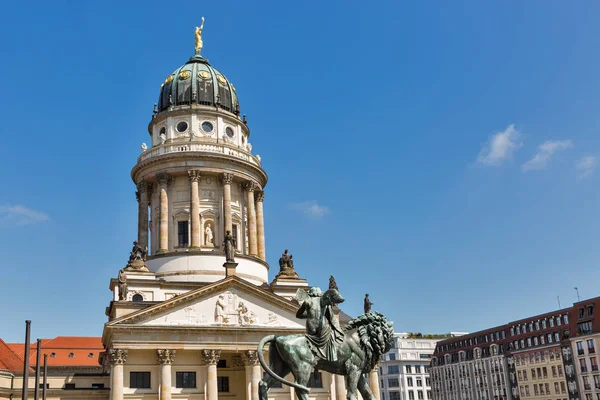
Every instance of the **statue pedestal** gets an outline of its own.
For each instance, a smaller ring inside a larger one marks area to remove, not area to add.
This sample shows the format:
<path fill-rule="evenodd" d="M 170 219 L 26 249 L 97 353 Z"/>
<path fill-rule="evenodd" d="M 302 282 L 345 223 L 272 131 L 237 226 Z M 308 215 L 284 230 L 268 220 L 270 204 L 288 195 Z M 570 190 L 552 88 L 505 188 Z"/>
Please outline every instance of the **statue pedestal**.
<path fill-rule="evenodd" d="M 124 272 L 128 279 L 135 279 L 150 280 L 154 280 L 155 278 L 155 273 L 148 270 L 129 270 L 125 268 Z"/>
<path fill-rule="evenodd" d="M 274 294 L 281 296 L 288 299 L 294 299 L 297 291 L 300 288 L 308 288 L 309 286 L 306 280 L 296 276 L 297 277 L 286 276 L 279 273 L 271 283 L 270 286 Z"/>
<path fill-rule="evenodd" d="M 127 272 L 135 271 L 144 272 L 149 272 L 149 270 L 145 264 L 143 260 L 134 260 L 129 262 L 125 268 Z"/>
<path fill-rule="evenodd" d="M 225 267 L 226 277 L 228 277 L 236 275 L 236 268 L 238 264 L 239 263 L 231 262 L 225 262 L 223 265 L 224 269 Z"/>

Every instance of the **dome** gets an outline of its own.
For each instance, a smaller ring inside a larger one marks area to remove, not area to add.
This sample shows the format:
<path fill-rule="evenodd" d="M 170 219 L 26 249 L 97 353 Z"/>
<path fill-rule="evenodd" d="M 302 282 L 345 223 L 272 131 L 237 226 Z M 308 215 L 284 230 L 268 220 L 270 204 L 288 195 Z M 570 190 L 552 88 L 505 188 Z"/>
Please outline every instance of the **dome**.
<path fill-rule="evenodd" d="M 222 109 L 238 115 L 240 114 L 239 102 L 235 91 L 235 87 L 230 83 L 224 75 L 210 65 L 208 60 L 198 55 L 194 55 L 186 64 L 172 72 L 161 86 L 158 107 L 159 112 L 166 110 L 171 106 L 186 105 L 192 105 L 192 104 L 218 107 Z"/>

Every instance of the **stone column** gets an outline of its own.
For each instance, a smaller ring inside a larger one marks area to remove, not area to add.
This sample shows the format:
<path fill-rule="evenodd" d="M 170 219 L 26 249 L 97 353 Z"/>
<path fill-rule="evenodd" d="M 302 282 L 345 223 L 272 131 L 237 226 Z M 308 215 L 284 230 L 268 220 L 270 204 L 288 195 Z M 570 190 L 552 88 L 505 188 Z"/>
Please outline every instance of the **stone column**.
<path fill-rule="evenodd" d="M 191 187 L 191 208 L 190 206 L 191 214 L 191 248 L 195 249 L 200 248 L 201 242 L 201 231 L 199 209 L 199 183 L 200 177 L 199 170 L 189 170 L 188 173 L 190 181 Z"/>
<path fill-rule="evenodd" d="M 217 364 L 219 360 L 220 356 L 221 350 L 202 350 L 202 354 L 204 361 L 207 366 L 207 393 L 206 400 L 218 400 L 217 368 Z"/>
<path fill-rule="evenodd" d="M 171 368 L 171 364 L 173 363 L 176 350 L 164 349 L 166 350 L 157 350 L 158 361 L 161 365 L 161 374 L 160 372 L 161 380 L 159 396 L 159 400 L 171 400 L 172 377 Z"/>
<path fill-rule="evenodd" d="M 111 389 L 110 394 L 110 400 L 123 400 L 123 366 L 127 358 L 128 350 L 118 349 L 110 349 L 108 354 L 111 367 L 110 382 Z"/>
<path fill-rule="evenodd" d="M 345 379 L 343 375 L 339 375 L 335 374 L 337 375 L 333 375 L 335 382 L 335 384 L 336 400 L 346 400 L 346 392 Z"/>
<path fill-rule="evenodd" d="M 148 249 L 148 199 L 149 185 L 146 181 L 141 181 L 137 184 L 138 194 L 139 207 L 138 224 L 138 245 L 144 249 Z"/>
<path fill-rule="evenodd" d="M 380 400 L 381 399 L 380 390 L 379 375 L 378 371 L 379 367 L 378 363 L 370 373 L 370 382 L 369 382 L 371 390 L 376 400 Z"/>
<path fill-rule="evenodd" d="M 256 256 L 258 255 L 257 250 L 257 239 L 256 217 L 254 197 L 254 193 L 256 186 L 255 182 L 250 181 L 245 184 L 245 186 L 247 193 L 248 224 L 249 255 Z"/>
<path fill-rule="evenodd" d="M 233 178 L 233 174 L 229 173 L 224 173 L 221 179 L 223 184 L 224 209 L 224 218 L 225 232 L 228 231 L 232 232 L 232 222 L 231 199 L 231 185 Z"/>
<path fill-rule="evenodd" d="M 256 350 L 247 350 L 245 353 L 246 385 L 248 391 L 249 389 L 249 395 L 247 395 L 247 400 L 259 400 L 258 386 L 261 379 L 261 367 L 258 360 L 258 355 Z"/>
<path fill-rule="evenodd" d="M 168 183 L 172 177 L 165 173 L 161 173 L 157 175 L 160 186 L 159 192 L 160 198 L 160 211 L 159 244 L 159 248 L 158 253 L 168 252 L 168 247 L 169 241 L 168 234 L 169 230 L 168 225 L 168 190 L 167 192 Z"/>
<path fill-rule="evenodd" d="M 256 199 L 256 215 L 257 237 L 257 243 L 258 257 L 264 261 L 266 261 L 265 239 L 264 226 L 263 204 L 264 196 L 264 191 L 257 191 L 255 195 Z"/>

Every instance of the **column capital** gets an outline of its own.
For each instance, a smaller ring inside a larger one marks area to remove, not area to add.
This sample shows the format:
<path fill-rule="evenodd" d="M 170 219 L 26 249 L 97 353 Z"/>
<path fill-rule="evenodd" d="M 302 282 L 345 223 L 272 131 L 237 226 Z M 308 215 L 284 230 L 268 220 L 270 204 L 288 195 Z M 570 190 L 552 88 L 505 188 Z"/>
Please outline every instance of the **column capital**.
<path fill-rule="evenodd" d="M 232 173 L 223 173 L 220 179 L 221 179 L 222 183 L 227 185 L 231 184 L 234 176 Z"/>
<path fill-rule="evenodd" d="M 259 189 L 259 185 L 253 181 L 246 181 L 243 186 L 246 190 L 250 192 L 254 192 L 254 191 Z"/>
<path fill-rule="evenodd" d="M 175 356 L 176 350 L 168 349 L 158 349 L 157 352 L 158 360 L 160 364 L 172 364 Z"/>
<path fill-rule="evenodd" d="M 170 180 L 171 180 L 171 176 L 169 174 L 165 173 L 160 173 L 156 175 L 156 177 L 158 181 L 161 185 L 167 185 Z"/>
<path fill-rule="evenodd" d="M 121 365 L 125 364 L 126 360 L 127 360 L 128 350 L 120 349 L 109 349 L 108 356 L 109 354 L 109 363 L 112 365 Z"/>
<path fill-rule="evenodd" d="M 245 365 L 258 365 L 259 363 L 258 356 L 258 352 L 255 350 L 246 350 L 244 354 L 245 354 L 244 361 Z"/>
<path fill-rule="evenodd" d="M 255 198 L 257 202 L 263 202 L 265 194 L 263 190 L 258 190 L 256 191 L 255 192 Z"/>
<path fill-rule="evenodd" d="M 189 180 L 192 182 L 197 182 L 199 181 L 201 177 L 200 174 L 200 170 L 188 170 L 188 172 Z"/>
<path fill-rule="evenodd" d="M 212 349 L 210 350 L 202 350 L 202 356 L 205 363 L 205 364 L 210 365 L 215 365 L 218 363 L 220 356 L 221 350 L 216 350 Z"/>
<path fill-rule="evenodd" d="M 143 181 L 138 182 L 136 186 L 139 192 L 142 193 L 146 193 L 148 192 L 150 187 L 150 183 L 147 182 L 142 180 Z"/>

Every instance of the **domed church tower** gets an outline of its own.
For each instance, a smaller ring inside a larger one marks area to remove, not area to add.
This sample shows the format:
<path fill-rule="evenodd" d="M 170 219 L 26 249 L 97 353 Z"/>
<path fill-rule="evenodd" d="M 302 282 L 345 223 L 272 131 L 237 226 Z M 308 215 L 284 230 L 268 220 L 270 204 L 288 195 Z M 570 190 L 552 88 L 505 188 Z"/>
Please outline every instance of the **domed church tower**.
<path fill-rule="evenodd" d="M 297 318 L 298 303 L 292 300 L 298 289 L 309 285 L 296 274 L 291 254 L 285 251 L 280 260 L 279 272 L 270 284 L 266 260 L 263 202 L 267 176 L 261 165 L 260 157 L 252 153 L 249 130 L 245 117 L 240 117 L 240 105 L 234 85 L 200 53 L 202 45 L 202 26 L 196 29 L 196 54 L 166 77 L 160 88 L 159 99 L 148 127 L 150 145 L 142 144 L 142 152 L 130 174 L 136 186 L 139 209 L 138 236 L 127 263 L 111 281 L 112 300 L 106 310 L 109 321 L 105 324 L 102 339 L 105 350 L 102 361 L 111 378 L 110 399 L 199 399 L 258 400 L 258 383 L 262 373 L 257 357 L 257 344 L 263 337 L 272 334 L 296 334 L 305 332 L 305 321 Z M 344 381 L 324 372 L 314 374 L 311 400 L 345 400 Z M 294 391 L 286 386 L 270 390 L 269 399 L 289 400 Z M 344 322 L 345 316 L 342 312 L 339 319 Z"/>
<path fill-rule="evenodd" d="M 250 133 L 245 117 L 240 119 L 240 106 L 234 85 L 205 58 L 197 54 L 167 76 L 160 88 L 160 96 L 148 129 L 151 145 L 139 157 L 130 175 L 138 188 L 139 217 L 138 232 L 138 245 L 150 252 L 146 264 L 149 270 L 165 281 L 186 281 L 213 282 L 224 277 L 222 244 L 227 231 L 231 232 L 235 243 L 237 275 L 255 284 L 267 283 L 268 266 L 266 262 L 263 208 L 264 189 L 268 178 L 261 166 L 260 157 L 251 154 Z"/>

